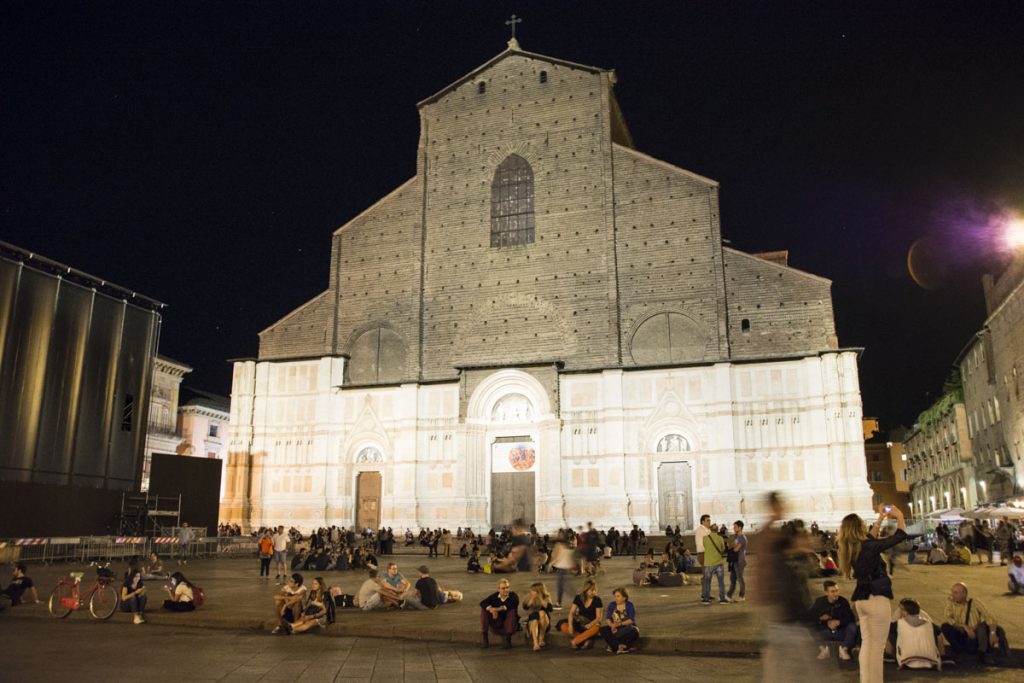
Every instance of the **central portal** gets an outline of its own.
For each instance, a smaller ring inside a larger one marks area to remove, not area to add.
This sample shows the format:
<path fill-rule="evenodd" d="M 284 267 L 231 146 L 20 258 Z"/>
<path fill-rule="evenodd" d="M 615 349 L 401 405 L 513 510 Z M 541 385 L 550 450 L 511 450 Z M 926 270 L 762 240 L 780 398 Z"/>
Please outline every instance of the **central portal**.
<path fill-rule="evenodd" d="M 496 530 L 511 525 L 514 520 L 521 519 L 528 525 L 535 523 L 536 450 L 532 441 L 522 438 L 511 438 L 506 437 L 498 439 L 492 446 L 491 461 L 491 526 Z"/>
<path fill-rule="evenodd" d="M 380 524 L 381 480 L 381 473 L 376 471 L 366 471 L 358 473 L 357 486 L 357 526 L 360 531 L 367 529 L 377 530 Z"/>
<path fill-rule="evenodd" d="M 668 525 L 677 525 L 683 529 L 693 529 L 692 506 L 692 474 L 691 465 L 687 462 L 667 462 L 658 466 L 658 478 L 659 526 L 663 528 Z"/>

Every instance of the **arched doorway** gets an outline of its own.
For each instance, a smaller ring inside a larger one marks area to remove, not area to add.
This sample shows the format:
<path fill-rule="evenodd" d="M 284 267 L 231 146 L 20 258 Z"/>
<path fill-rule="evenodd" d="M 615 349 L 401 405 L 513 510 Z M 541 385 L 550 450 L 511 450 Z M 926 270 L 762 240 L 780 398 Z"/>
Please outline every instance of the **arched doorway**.
<path fill-rule="evenodd" d="M 677 460 L 670 454 L 691 452 L 690 441 L 681 434 L 673 432 L 659 438 L 656 449 L 659 456 L 657 471 L 659 526 L 663 530 L 667 525 L 678 526 L 682 529 L 690 529 L 694 528 L 693 511 L 693 470 L 691 460 Z"/>
<path fill-rule="evenodd" d="M 368 446 L 361 449 L 356 456 L 355 463 L 358 470 L 356 476 L 356 525 L 359 530 L 370 529 L 374 530 L 378 529 L 381 523 L 382 475 L 380 470 L 370 468 L 379 467 L 383 462 L 383 456 L 380 450 L 373 446 Z"/>
<path fill-rule="evenodd" d="M 490 445 L 491 497 L 491 527 L 497 529 L 510 525 L 516 520 L 521 520 L 528 525 L 536 522 L 535 501 L 537 462 L 537 444 L 530 434 L 497 436 Z M 491 415 L 491 423 L 502 425 L 526 425 L 533 423 L 534 409 L 532 403 L 526 396 L 518 393 L 508 393 L 495 403 Z"/>

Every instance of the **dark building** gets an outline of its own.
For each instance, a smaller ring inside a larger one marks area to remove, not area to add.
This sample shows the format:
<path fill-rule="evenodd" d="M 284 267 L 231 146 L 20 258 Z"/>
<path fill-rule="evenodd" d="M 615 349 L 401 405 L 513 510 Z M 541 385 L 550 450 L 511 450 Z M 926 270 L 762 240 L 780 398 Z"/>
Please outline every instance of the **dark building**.
<path fill-rule="evenodd" d="M 163 303 L 6 243 L 0 242 L 0 483 L 0 536 L 86 533 L 103 530 L 119 507 L 121 492 L 137 489 L 140 475 L 153 361 L 157 347 Z"/>

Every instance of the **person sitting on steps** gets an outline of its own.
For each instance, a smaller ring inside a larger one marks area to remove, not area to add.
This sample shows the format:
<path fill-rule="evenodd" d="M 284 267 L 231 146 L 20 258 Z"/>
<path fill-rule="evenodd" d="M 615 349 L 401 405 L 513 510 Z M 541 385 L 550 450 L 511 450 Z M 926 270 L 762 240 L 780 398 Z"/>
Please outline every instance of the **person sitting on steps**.
<path fill-rule="evenodd" d="M 536 582 L 530 586 L 530 593 L 525 602 L 525 606 L 529 611 L 527 624 L 533 644 L 533 651 L 538 651 L 546 646 L 545 641 L 547 633 L 550 629 L 550 616 L 552 609 L 551 595 L 542 582 Z"/>
<path fill-rule="evenodd" d="M 168 597 L 164 600 L 163 609 L 174 612 L 185 612 L 195 610 L 193 585 L 187 580 L 181 572 L 174 572 L 170 577 L 170 584 L 163 587 Z"/>
<path fill-rule="evenodd" d="M 502 636 L 504 640 L 505 649 L 511 648 L 511 636 L 517 630 L 519 621 L 518 609 L 519 601 L 518 595 L 510 590 L 510 582 L 506 579 L 500 579 L 497 585 L 498 590 L 485 598 L 480 602 L 480 621 L 482 632 L 482 647 L 489 648 L 489 632 L 493 632 Z"/>

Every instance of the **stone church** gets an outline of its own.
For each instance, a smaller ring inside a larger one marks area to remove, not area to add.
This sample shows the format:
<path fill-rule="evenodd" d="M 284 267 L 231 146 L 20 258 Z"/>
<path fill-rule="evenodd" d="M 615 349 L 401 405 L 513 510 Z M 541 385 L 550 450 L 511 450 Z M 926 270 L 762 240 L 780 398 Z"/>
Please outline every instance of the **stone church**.
<path fill-rule="evenodd" d="M 840 348 L 835 331 L 829 280 L 787 266 L 787 253 L 750 254 L 722 245 L 718 183 L 637 151 L 614 92 L 615 72 L 525 51 L 512 39 L 507 50 L 419 103 L 420 133 L 415 175 L 333 233 L 327 289 L 260 333 L 259 358 L 234 363 L 229 458 L 221 521 L 260 524 L 417 527 L 500 527 L 520 516 L 543 531 L 587 522 L 652 530 L 671 524 L 691 529 L 702 512 L 722 521 L 763 519 L 766 491 L 785 490 L 793 515 L 832 525 L 848 512 L 870 509 L 870 490 L 866 482 L 856 350 Z"/>

